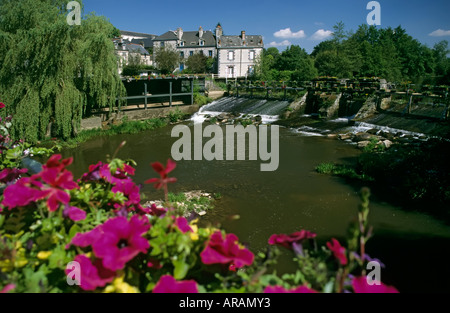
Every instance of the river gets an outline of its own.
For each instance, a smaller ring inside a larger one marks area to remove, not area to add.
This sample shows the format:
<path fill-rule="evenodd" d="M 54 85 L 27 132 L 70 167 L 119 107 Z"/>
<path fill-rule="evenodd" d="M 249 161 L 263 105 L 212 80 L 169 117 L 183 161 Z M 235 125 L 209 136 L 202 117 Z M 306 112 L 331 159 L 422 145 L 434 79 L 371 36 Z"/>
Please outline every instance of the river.
<path fill-rule="evenodd" d="M 356 217 L 359 201 L 358 192 L 362 185 L 350 185 L 343 179 L 315 173 L 315 167 L 322 162 L 353 162 L 360 152 L 352 146 L 342 142 L 321 137 L 308 136 L 285 128 L 280 128 L 280 158 L 278 171 L 272 172 L 260 172 L 260 161 L 180 161 L 172 174 L 179 181 L 169 188 L 173 192 L 200 190 L 222 194 L 222 199 L 216 202 L 216 208 L 202 219 L 203 223 L 221 224 L 227 231 L 236 233 L 242 242 L 246 243 L 253 252 L 262 251 L 267 245 L 268 238 L 275 233 L 289 233 L 305 229 L 316 232 L 321 243 L 333 237 L 344 239 L 349 222 Z M 449 256 L 450 226 L 424 214 L 406 211 L 379 200 L 374 195 L 371 202 L 370 224 L 374 226 L 375 237 L 368 244 L 368 254 L 381 260 L 388 266 L 382 272 L 382 281 L 396 285 L 402 292 L 450 291 L 444 279 L 450 276 L 450 272 L 446 262 Z M 171 138 L 172 125 L 164 128 L 133 135 L 119 135 L 112 137 L 100 137 L 89 141 L 76 148 L 63 151 L 63 157 L 74 156 L 74 162 L 71 168 L 77 178 L 87 170 L 89 165 L 106 160 L 106 154 L 113 154 L 122 141 L 128 142 L 117 156 L 123 159 L 132 159 L 138 162 L 135 181 L 140 183 L 157 175 L 149 165 L 156 161 L 165 162 L 171 155 L 171 146 L 178 138 Z M 163 198 L 163 193 L 153 190 L 151 185 L 144 185 L 142 191 L 150 200 Z M 291 267 L 283 258 L 280 265 L 287 270 Z M 240 220 L 230 219 L 234 215 L 240 215 Z"/>

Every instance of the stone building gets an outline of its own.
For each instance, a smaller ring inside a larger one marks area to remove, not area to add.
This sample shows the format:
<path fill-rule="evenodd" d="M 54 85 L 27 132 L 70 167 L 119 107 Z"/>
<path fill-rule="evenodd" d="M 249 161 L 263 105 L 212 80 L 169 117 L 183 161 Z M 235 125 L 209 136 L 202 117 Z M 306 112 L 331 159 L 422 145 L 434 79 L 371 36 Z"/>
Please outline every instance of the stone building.
<path fill-rule="evenodd" d="M 206 57 L 217 58 L 216 72 L 220 78 L 227 78 L 244 77 L 249 76 L 254 70 L 257 58 L 261 55 L 264 47 L 262 36 L 256 35 L 246 35 L 245 31 L 242 31 L 240 36 L 227 36 L 223 35 L 223 29 L 219 23 L 214 32 L 204 30 L 201 26 L 198 31 L 184 31 L 181 27 L 174 31 L 169 31 L 160 36 L 156 37 L 153 41 L 153 46 L 155 51 L 160 48 L 170 48 L 179 52 L 181 59 L 178 70 L 181 71 L 185 68 L 185 63 L 188 57 L 197 53 L 203 53 Z"/>

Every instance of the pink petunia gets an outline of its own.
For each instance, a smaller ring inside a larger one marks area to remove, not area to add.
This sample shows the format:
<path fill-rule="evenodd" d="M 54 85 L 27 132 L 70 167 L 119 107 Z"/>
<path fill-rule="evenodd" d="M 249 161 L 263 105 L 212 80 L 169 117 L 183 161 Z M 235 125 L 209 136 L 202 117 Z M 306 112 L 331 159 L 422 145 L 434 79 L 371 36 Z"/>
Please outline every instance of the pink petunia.
<path fill-rule="evenodd" d="M 63 212 L 63 216 L 66 217 L 67 217 L 73 221 L 80 221 L 86 219 L 86 212 L 76 207 L 70 206 L 66 206 L 66 208 Z"/>
<path fill-rule="evenodd" d="M 340 263 L 340 264 L 345 266 L 348 262 L 346 254 L 346 249 L 340 245 L 339 241 L 334 238 L 332 238 L 332 242 L 327 242 L 327 246 L 333 253 L 335 257 Z"/>
<path fill-rule="evenodd" d="M 14 183 L 16 179 L 17 179 L 23 174 L 28 172 L 28 170 L 26 169 L 15 169 L 17 168 L 11 169 L 7 168 L 0 172 L 0 182 L 5 183 L 3 184 L 9 185 L 12 183 Z"/>
<path fill-rule="evenodd" d="M 2 109 L 6 107 L 6 105 L 4 103 L 0 102 L 0 109 Z"/>
<path fill-rule="evenodd" d="M 72 173 L 66 170 L 55 167 L 50 168 L 45 168 L 40 174 L 41 178 L 47 185 L 42 188 L 44 195 L 47 199 L 47 203 L 50 211 L 52 212 L 57 210 L 60 204 L 68 204 L 70 200 L 70 195 L 64 190 L 70 190 L 78 188 L 78 185 L 73 181 L 73 177 Z"/>
<path fill-rule="evenodd" d="M 94 253 L 96 257 L 102 259 L 104 267 L 113 271 L 119 270 L 124 268 L 126 263 L 131 260 L 140 253 L 146 253 L 149 247 L 149 242 L 141 236 L 148 231 L 150 227 L 147 219 L 134 215 L 129 221 L 124 217 L 117 217 L 109 220 L 92 231 L 93 235 L 77 236 L 72 240 L 72 244 L 82 246 L 91 245 Z"/>
<path fill-rule="evenodd" d="M 88 291 L 92 291 L 99 287 L 104 287 L 108 283 L 112 282 L 115 277 L 115 272 L 109 270 L 103 267 L 101 260 L 96 260 L 93 264 L 89 258 L 84 255 L 77 255 L 73 261 L 80 263 L 80 286 L 82 290 Z M 71 274 L 71 269 L 66 269 L 66 274 Z"/>
<path fill-rule="evenodd" d="M 292 249 L 293 247 L 292 248 L 293 243 L 300 243 L 304 240 L 307 239 L 311 239 L 316 237 L 316 234 L 308 231 L 302 230 L 289 235 L 283 234 L 277 235 L 275 234 L 270 237 L 268 243 L 271 245 L 279 245 L 284 247 L 288 249 Z"/>
<path fill-rule="evenodd" d="M 227 264 L 231 263 L 234 264 L 235 268 L 240 268 L 246 265 L 250 265 L 253 263 L 254 257 L 253 253 L 247 249 L 239 247 L 238 242 L 237 244 L 238 238 L 235 234 L 227 234 L 224 240 L 221 231 L 216 231 L 211 237 L 207 245 L 200 255 L 203 263 L 208 265 L 211 264 Z"/>
<path fill-rule="evenodd" d="M 16 288 L 16 285 L 12 284 L 10 284 L 6 285 L 1 291 L 0 289 L 0 294 L 2 294 L 7 293 Z"/>
<path fill-rule="evenodd" d="M 172 276 L 168 275 L 163 275 L 160 279 L 154 288 L 152 293 L 198 293 L 198 288 L 197 284 L 194 280 L 182 281 L 176 281 Z"/>
<path fill-rule="evenodd" d="M 378 281 L 378 285 L 374 284 L 375 285 L 369 285 L 367 281 L 367 277 L 356 277 L 352 279 L 352 285 L 355 293 L 399 293 L 399 292 L 396 288 L 392 286 L 388 286 Z"/>
<path fill-rule="evenodd" d="M 157 162 L 151 164 L 151 165 L 156 172 L 160 175 L 160 178 L 153 178 L 146 181 L 145 180 L 145 184 L 154 184 L 154 188 L 157 189 L 161 189 L 162 187 L 166 188 L 168 183 L 173 183 L 177 181 L 177 179 L 175 178 L 170 178 L 169 179 L 168 174 L 176 168 L 176 164 L 173 160 L 169 159 L 165 168 L 164 167 L 161 163 Z"/>
<path fill-rule="evenodd" d="M 42 198 L 43 196 L 42 192 L 38 189 L 32 187 L 38 187 L 43 185 L 34 179 L 28 177 L 24 177 L 18 181 L 14 184 L 7 187 L 4 192 L 4 198 L 2 202 L 2 205 L 11 209 L 18 207 L 23 207 Z"/>
<path fill-rule="evenodd" d="M 191 232 L 193 231 L 191 227 L 190 228 L 189 223 L 185 217 L 177 217 L 175 221 L 175 225 L 183 234 L 190 231 Z"/>
<path fill-rule="evenodd" d="M 168 210 L 164 208 L 159 208 L 155 205 L 157 204 L 152 204 L 151 207 L 148 208 L 149 212 L 150 215 L 160 217 L 164 217 Z"/>
<path fill-rule="evenodd" d="M 317 291 L 309 288 L 305 286 L 300 286 L 296 288 L 290 289 L 288 290 L 281 286 L 267 286 L 264 291 L 264 293 L 318 293 Z"/>

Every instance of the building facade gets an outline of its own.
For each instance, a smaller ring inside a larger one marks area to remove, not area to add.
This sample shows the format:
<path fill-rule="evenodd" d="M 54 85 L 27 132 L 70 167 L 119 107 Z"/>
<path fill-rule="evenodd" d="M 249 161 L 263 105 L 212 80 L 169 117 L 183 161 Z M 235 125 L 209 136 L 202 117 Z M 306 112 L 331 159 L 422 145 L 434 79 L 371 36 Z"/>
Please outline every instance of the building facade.
<path fill-rule="evenodd" d="M 198 31 L 183 31 L 182 27 L 174 31 L 169 31 L 153 40 L 154 52 L 161 48 L 168 48 L 178 51 L 180 55 L 180 63 L 178 68 L 173 70 L 182 71 L 188 58 L 197 53 L 201 53 L 207 57 L 213 58 L 217 58 L 216 72 L 220 78 L 226 78 L 247 77 L 253 73 L 258 57 L 262 54 L 264 46 L 262 36 L 256 35 L 246 35 L 245 31 L 242 31 L 240 36 L 224 36 L 222 27 L 219 23 L 214 32 L 210 31 L 204 31 L 201 26 Z"/>

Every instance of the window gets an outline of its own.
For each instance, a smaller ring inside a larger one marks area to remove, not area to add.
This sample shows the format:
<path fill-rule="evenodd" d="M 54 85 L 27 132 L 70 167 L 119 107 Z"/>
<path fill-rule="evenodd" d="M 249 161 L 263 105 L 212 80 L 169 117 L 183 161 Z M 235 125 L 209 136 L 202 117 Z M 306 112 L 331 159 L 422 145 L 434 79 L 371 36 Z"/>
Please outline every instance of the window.
<path fill-rule="evenodd" d="M 182 40 L 179 45 L 182 47 L 184 46 L 184 42 Z"/>
<path fill-rule="evenodd" d="M 231 78 L 234 77 L 234 68 L 233 66 L 229 66 L 228 69 L 227 73 L 229 78 L 230 76 Z"/>
<path fill-rule="evenodd" d="M 204 46 L 204 41 L 202 40 L 200 40 L 200 46 Z"/>
<path fill-rule="evenodd" d="M 182 58 L 186 57 L 184 55 L 184 52 L 180 52 L 180 57 Z"/>
<path fill-rule="evenodd" d="M 232 61 L 233 59 L 234 61 L 234 51 L 228 51 L 228 60 Z"/>
<path fill-rule="evenodd" d="M 190 51 L 190 56 L 193 56 L 194 54 L 194 52 L 192 51 Z"/>
<path fill-rule="evenodd" d="M 211 50 L 209 50 L 209 57 L 213 57 L 213 51 Z"/>
<path fill-rule="evenodd" d="M 255 51 L 250 51 L 249 55 L 249 59 L 252 60 L 256 59 L 255 58 Z"/>
<path fill-rule="evenodd" d="M 249 66 L 248 69 L 248 74 L 251 75 L 254 73 L 254 67 L 253 66 Z"/>
<path fill-rule="evenodd" d="M 160 46 L 162 48 L 166 47 L 165 46 L 165 42 L 163 41 L 161 41 Z"/>

